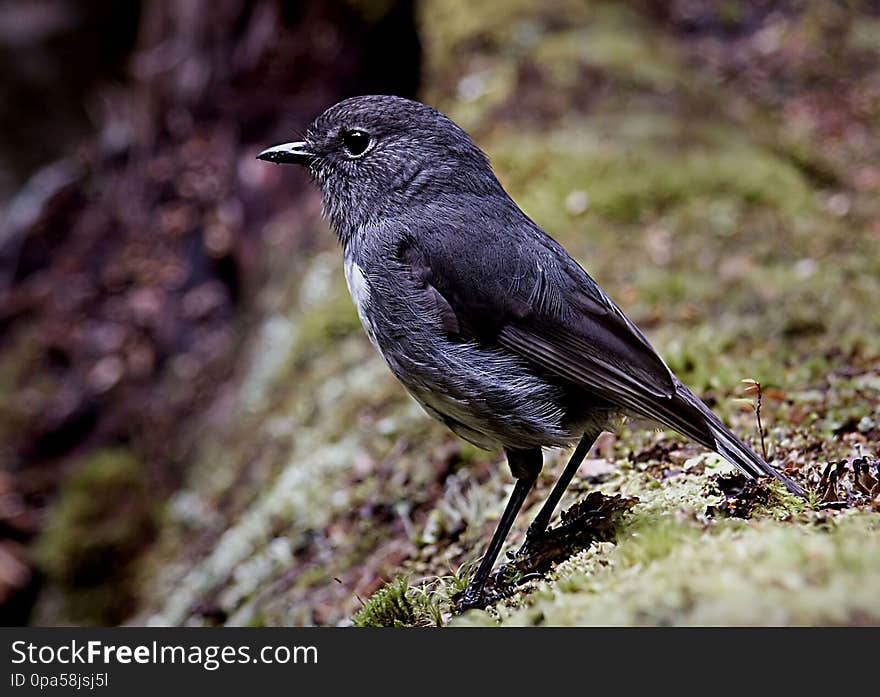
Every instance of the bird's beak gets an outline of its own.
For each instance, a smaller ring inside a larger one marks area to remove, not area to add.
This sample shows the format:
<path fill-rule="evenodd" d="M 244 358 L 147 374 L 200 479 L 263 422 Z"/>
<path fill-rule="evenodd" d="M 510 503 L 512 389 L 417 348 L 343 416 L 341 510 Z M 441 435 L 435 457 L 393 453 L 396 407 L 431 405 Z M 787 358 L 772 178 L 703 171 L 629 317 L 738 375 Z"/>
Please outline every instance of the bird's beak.
<path fill-rule="evenodd" d="M 278 164 L 296 164 L 307 165 L 314 159 L 315 154 L 310 151 L 306 142 L 291 142 L 274 146 L 264 150 L 257 155 L 258 160 L 259 159 Z"/>

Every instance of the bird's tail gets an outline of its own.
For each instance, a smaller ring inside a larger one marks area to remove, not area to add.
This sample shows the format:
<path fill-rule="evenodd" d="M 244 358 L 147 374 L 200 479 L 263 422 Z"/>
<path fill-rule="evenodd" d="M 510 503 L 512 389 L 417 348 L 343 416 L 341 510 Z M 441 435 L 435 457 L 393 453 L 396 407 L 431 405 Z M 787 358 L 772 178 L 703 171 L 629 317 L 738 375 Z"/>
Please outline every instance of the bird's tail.
<path fill-rule="evenodd" d="M 768 476 L 776 478 L 792 493 L 806 498 L 806 491 L 798 484 L 790 479 L 766 462 L 745 443 L 732 433 L 703 402 L 686 388 L 679 386 L 678 396 L 691 407 L 704 419 L 705 428 L 694 429 L 693 419 L 686 409 L 670 425 L 716 452 L 752 478 Z"/>
<path fill-rule="evenodd" d="M 781 481 L 790 492 L 802 497 L 806 497 L 805 489 L 766 462 L 747 445 L 733 434 L 722 424 L 718 427 L 711 423 L 710 428 L 716 442 L 716 451 L 731 463 L 753 476 L 771 476 Z"/>

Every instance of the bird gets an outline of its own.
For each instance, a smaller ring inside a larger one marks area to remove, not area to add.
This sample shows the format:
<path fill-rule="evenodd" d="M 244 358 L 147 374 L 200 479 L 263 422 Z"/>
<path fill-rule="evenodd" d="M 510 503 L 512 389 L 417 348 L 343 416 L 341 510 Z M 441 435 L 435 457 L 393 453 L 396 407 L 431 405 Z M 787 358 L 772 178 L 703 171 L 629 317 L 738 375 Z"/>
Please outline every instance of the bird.
<path fill-rule="evenodd" d="M 515 485 L 480 564 L 459 601 L 459 610 L 487 605 L 486 583 L 512 526 L 543 467 L 543 450 L 576 446 L 561 475 L 526 532 L 525 547 L 545 535 L 557 505 L 599 435 L 634 417 L 671 429 L 725 458 L 750 478 L 774 477 L 792 493 L 805 497 L 805 489 L 766 462 L 738 437 L 672 372 L 642 332 L 569 253 L 520 209 L 495 176 L 487 156 L 454 121 L 429 105 L 397 96 L 369 95 L 348 98 L 328 108 L 305 129 L 303 139 L 269 147 L 256 156 L 270 163 L 304 165 L 322 192 L 322 211 L 341 245 L 346 283 L 366 334 L 391 371 L 424 410 L 465 440 L 485 450 L 503 451 Z"/>

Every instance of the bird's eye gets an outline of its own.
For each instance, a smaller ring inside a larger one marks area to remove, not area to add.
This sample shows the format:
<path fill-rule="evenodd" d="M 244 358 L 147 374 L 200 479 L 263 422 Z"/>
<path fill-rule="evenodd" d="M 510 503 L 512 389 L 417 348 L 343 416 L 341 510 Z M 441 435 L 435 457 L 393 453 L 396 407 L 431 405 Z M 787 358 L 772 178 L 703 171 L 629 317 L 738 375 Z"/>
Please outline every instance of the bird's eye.
<path fill-rule="evenodd" d="M 348 154 L 353 157 L 358 157 L 364 154 L 371 144 L 371 137 L 366 132 L 359 130 L 348 130 L 343 135 L 343 145 Z"/>

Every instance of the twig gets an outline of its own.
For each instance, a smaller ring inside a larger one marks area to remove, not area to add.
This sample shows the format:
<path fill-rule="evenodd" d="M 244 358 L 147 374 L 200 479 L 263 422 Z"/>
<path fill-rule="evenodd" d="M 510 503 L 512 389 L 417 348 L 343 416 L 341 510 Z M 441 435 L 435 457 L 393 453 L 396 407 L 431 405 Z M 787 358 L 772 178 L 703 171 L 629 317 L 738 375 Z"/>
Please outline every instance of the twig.
<path fill-rule="evenodd" d="M 758 429 L 760 438 L 763 460 L 768 461 L 768 455 L 765 442 L 765 433 L 761 416 L 761 411 L 763 400 L 762 386 L 760 382 L 751 378 L 741 380 L 747 385 L 746 392 L 756 394 L 756 400 L 754 408 L 756 415 Z"/>
<path fill-rule="evenodd" d="M 761 383 L 756 381 L 757 391 L 756 412 L 756 416 L 760 438 L 763 459 L 767 462 L 768 456 L 765 441 L 765 434 L 762 422 L 761 415 L 762 402 L 763 396 Z"/>

